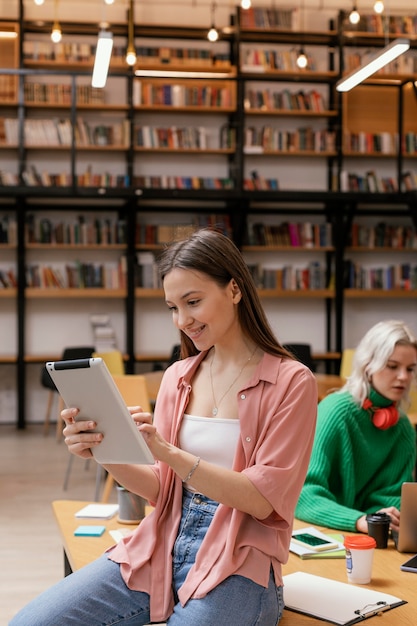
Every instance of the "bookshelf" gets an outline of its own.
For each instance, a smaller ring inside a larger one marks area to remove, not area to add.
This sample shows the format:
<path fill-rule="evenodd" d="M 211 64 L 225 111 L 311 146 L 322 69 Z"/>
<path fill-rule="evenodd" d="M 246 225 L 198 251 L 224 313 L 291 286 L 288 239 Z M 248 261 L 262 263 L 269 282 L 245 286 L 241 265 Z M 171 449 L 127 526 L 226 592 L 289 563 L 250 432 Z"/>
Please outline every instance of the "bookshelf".
<path fill-rule="evenodd" d="M 0 243 L 2 261 L 23 279 L 31 266 L 50 277 L 41 284 L 1 288 L 2 318 L 9 327 L 0 362 L 17 362 L 18 389 L 23 390 L 30 365 L 60 352 L 64 333 L 90 343 L 90 327 L 83 320 L 105 311 L 114 322 L 117 343 L 126 356 L 127 371 L 134 372 L 139 364 L 165 360 L 177 338 L 166 311 L 161 286 L 155 282 L 154 260 L 165 243 L 180 233 L 209 224 L 221 227 L 235 240 L 260 276 L 260 294 L 279 337 L 288 342 L 301 338 L 282 334 L 288 326 L 308 335 L 314 327 L 314 352 L 329 358 L 329 371 L 335 371 L 343 345 L 351 346 L 356 337 L 349 320 L 365 307 L 364 324 L 374 315 L 376 304 L 396 316 L 415 307 L 415 291 L 357 290 L 357 295 L 343 283 L 345 261 L 350 258 L 366 267 L 380 264 L 392 246 L 374 252 L 349 246 L 347 236 L 357 215 L 370 223 L 390 210 L 389 221 L 416 227 L 415 149 L 398 150 L 398 146 L 412 146 L 416 134 L 414 93 L 406 82 L 398 88 L 367 84 L 340 100 L 334 93 L 334 85 L 344 68 L 339 52 L 347 33 L 330 21 L 323 30 L 301 31 L 297 11 L 266 13 L 264 8 L 251 17 L 239 10 L 229 31 L 213 49 L 206 43 L 206 29 L 136 26 L 139 76 L 128 70 L 122 60 L 126 35 L 123 25 L 114 28 L 116 48 L 106 89 L 94 90 L 89 87 L 96 30 L 86 25 L 73 35 L 72 47 L 51 48 L 45 29 L 21 22 L 12 27 L 24 33 L 22 60 L 14 46 L 11 58 L 24 88 L 0 103 L 0 217 L 16 221 L 14 243 Z M 114 269 L 123 264 L 123 282 L 113 286 L 75 287 L 60 279 L 59 268 L 92 264 L 97 275 L 110 262 Z M 314 244 L 247 239 L 253 225 L 277 229 L 284 223 L 295 226 L 311 224 Z M 64 236 L 69 221 L 81 217 L 91 226 L 108 215 L 112 224 L 123 223 L 124 237 L 108 239 L 102 234 L 79 241 Z M 344 171 L 372 179 L 384 175 L 400 182 L 385 192 L 374 183 L 373 192 L 358 186 L 343 192 Z M 28 227 L 31 217 L 50 219 L 50 239 L 28 239 Z M 354 44 L 384 46 L 382 35 L 362 33 L 344 46 L 353 52 Z M 302 43 L 311 61 L 303 72 L 294 66 L 295 53 Z M 395 251 L 396 263 L 412 263 L 414 251 Z M 23 428 L 27 412 L 21 391 L 18 424 Z M 395 149 L 368 149 L 388 137 Z M 376 115 L 381 98 L 395 115 Z M 46 346 L 40 344 L 45 324 L 52 329 Z M 13 120 L 15 136 L 6 133 L 6 120 Z M 366 117 L 362 109 L 371 97 L 372 113 Z M 144 266 L 150 265 L 149 280 L 144 281 Z M 163 320 L 155 338 L 154 320 Z M 320 241 L 320 227 L 327 233 L 325 242 Z M 53 324 L 53 319 L 64 320 L 64 328 Z"/>

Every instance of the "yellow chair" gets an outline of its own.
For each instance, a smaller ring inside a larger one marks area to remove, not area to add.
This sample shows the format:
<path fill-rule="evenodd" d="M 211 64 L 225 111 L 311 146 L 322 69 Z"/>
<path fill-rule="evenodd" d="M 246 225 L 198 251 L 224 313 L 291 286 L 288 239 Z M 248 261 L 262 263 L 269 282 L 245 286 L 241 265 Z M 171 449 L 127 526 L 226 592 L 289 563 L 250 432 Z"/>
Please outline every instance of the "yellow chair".
<path fill-rule="evenodd" d="M 355 349 L 347 349 L 343 350 L 342 355 L 339 376 L 346 380 L 350 375 L 352 371 L 352 365 Z"/>
<path fill-rule="evenodd" d="M 91 355 L 95 358 L 102 358 L 106 364 L 109 370 L 112 375 L 125 375 L 125 369 L 123 357 L 122 353 L 118 350 L 113 351 L 105 352 L 95 352 Z"/>
<path fill-rule="evenodd" d="M 113 375 L 113 378 L 127 406 L 133 406 L 140 405 L 145 412 L 150 412 L 151 409 L 149 397 L 147 389 L 146 378 L 142 375 Z M 108 502 L 114 483 L 114 478 L 108 473 L 105 483 L 101 500 L 101 502 L 106 503 Z M 99 465 L 98 470 L 101 469 Z"/>

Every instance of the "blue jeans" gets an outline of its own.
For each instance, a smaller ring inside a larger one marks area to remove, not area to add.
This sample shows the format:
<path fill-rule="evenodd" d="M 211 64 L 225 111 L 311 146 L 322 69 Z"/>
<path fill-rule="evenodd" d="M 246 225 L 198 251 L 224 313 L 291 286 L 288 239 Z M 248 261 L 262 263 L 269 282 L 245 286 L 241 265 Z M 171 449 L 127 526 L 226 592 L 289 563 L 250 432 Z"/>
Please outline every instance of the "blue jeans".
<path fill-rule="evenodd" d="M 217 507 L 217 503 L 201 495 L 184 491 L 182 516 L 177 538 L 173 551 L 173 587 L 176 604 L 173 613 L 166 622 L 170 626 L 218 626 L 238 624 L 242 626 L 276 626 L 282 614 L 283 606 L 282 587 L 276 587 L 272 573 L 267 589 L 241 576 L 231 576 L 201 599 L 191 600 L 183 607 L 178 603 L 176 595 L 195 559 L 196 554 Z M 10 622 L 8 626 L 109 626 L 113 625 L 144 626 L 150 623 L 149 597 L 146 593 L 130 590 L 121 578 L 119 565 L 104 555 L 99 559 L 68 576 L 39 596 L 20 611 Z"/>

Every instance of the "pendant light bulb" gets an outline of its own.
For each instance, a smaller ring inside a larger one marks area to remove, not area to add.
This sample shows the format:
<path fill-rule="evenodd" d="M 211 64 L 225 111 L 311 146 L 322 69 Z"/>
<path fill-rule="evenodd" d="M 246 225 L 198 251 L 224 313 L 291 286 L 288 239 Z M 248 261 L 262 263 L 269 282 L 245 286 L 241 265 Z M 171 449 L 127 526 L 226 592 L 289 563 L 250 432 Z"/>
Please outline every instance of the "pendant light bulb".
<path fill-rule="evenodd" d="M 44 0 L 34 0 L 34 4 L 37 6 L 42 6 L 44 4 Z"/>
<path fill-rule="evenodd" d="M 305 53 L 303 48 L 300 48 L 296 61 L 297 67 L 300 69 L 304 69 L 307 67 L 308 63 L 308 59 Z"/>
<path fill-rule="evenodd" d="M 51 34 L 51 39 L 53 43 L 58 43 L 61 41 L 62 37 L 62 33 L 60 25 L 58 21 L 55 21 L 53 25 L 52 31 Z"/>
<path fill-rule="evenodd" d="M 245 10 L 248 10 L 252 5 L 251 0 L 241 0 L 241 8 Z"/>
<path fill-rule="evenodd" d="M 211 42 L 213 43 L 217 41 L 219 37 L 219 34 L 216 28 L 215 23 L 215 13 L 216 5 L 214 1 L 211 6 L 211 27 L 207 34 L 207 39 Z"/>
<path fill-rule="evenodd" d="M 215 42 L 217 41 L 219 37 L 218 32 L 214 25 L 213 25 L 208 32 L 207 37 L 210 42 Z"/>
<path fill-rule="evenodd" d="M 356 5 L 354 5 L 352 10 L 349 16 L 349 21 L 352 25 L 356 25 L 359 23 L 360 19 L 360 15 L 356 7 Z"/>
<path fill-rule="evenodd" d="M 136 52 L 134 48 L 130 49 L 128 47 L 126 54 L 125 60 L 127 64 L 128 65 L 132 67 L 136 64 L 137 57 Z"/>
<path fill-rule="evenodd" d="M 375 13 L 380 14 L 382 14 L 384 11 L 384 4 L 382 0 L 376 0 L 376 1 L 373 8 Z"/>

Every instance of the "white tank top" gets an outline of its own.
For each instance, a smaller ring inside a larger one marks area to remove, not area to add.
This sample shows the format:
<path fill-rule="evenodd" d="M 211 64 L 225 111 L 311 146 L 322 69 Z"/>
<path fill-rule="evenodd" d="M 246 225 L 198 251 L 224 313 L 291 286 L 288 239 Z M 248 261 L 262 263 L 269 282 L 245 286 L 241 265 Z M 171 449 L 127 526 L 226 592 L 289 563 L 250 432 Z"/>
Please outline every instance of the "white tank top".
<path fill-rule="evenodd" d="M 240 424 L 238 419 L 210 418 L 185 414 L 180 431 L 179 444 L 181 449 L 197 456 L 211 463 L 230 469 L 232 468 L 235 451 L 240 432 Z"/>

